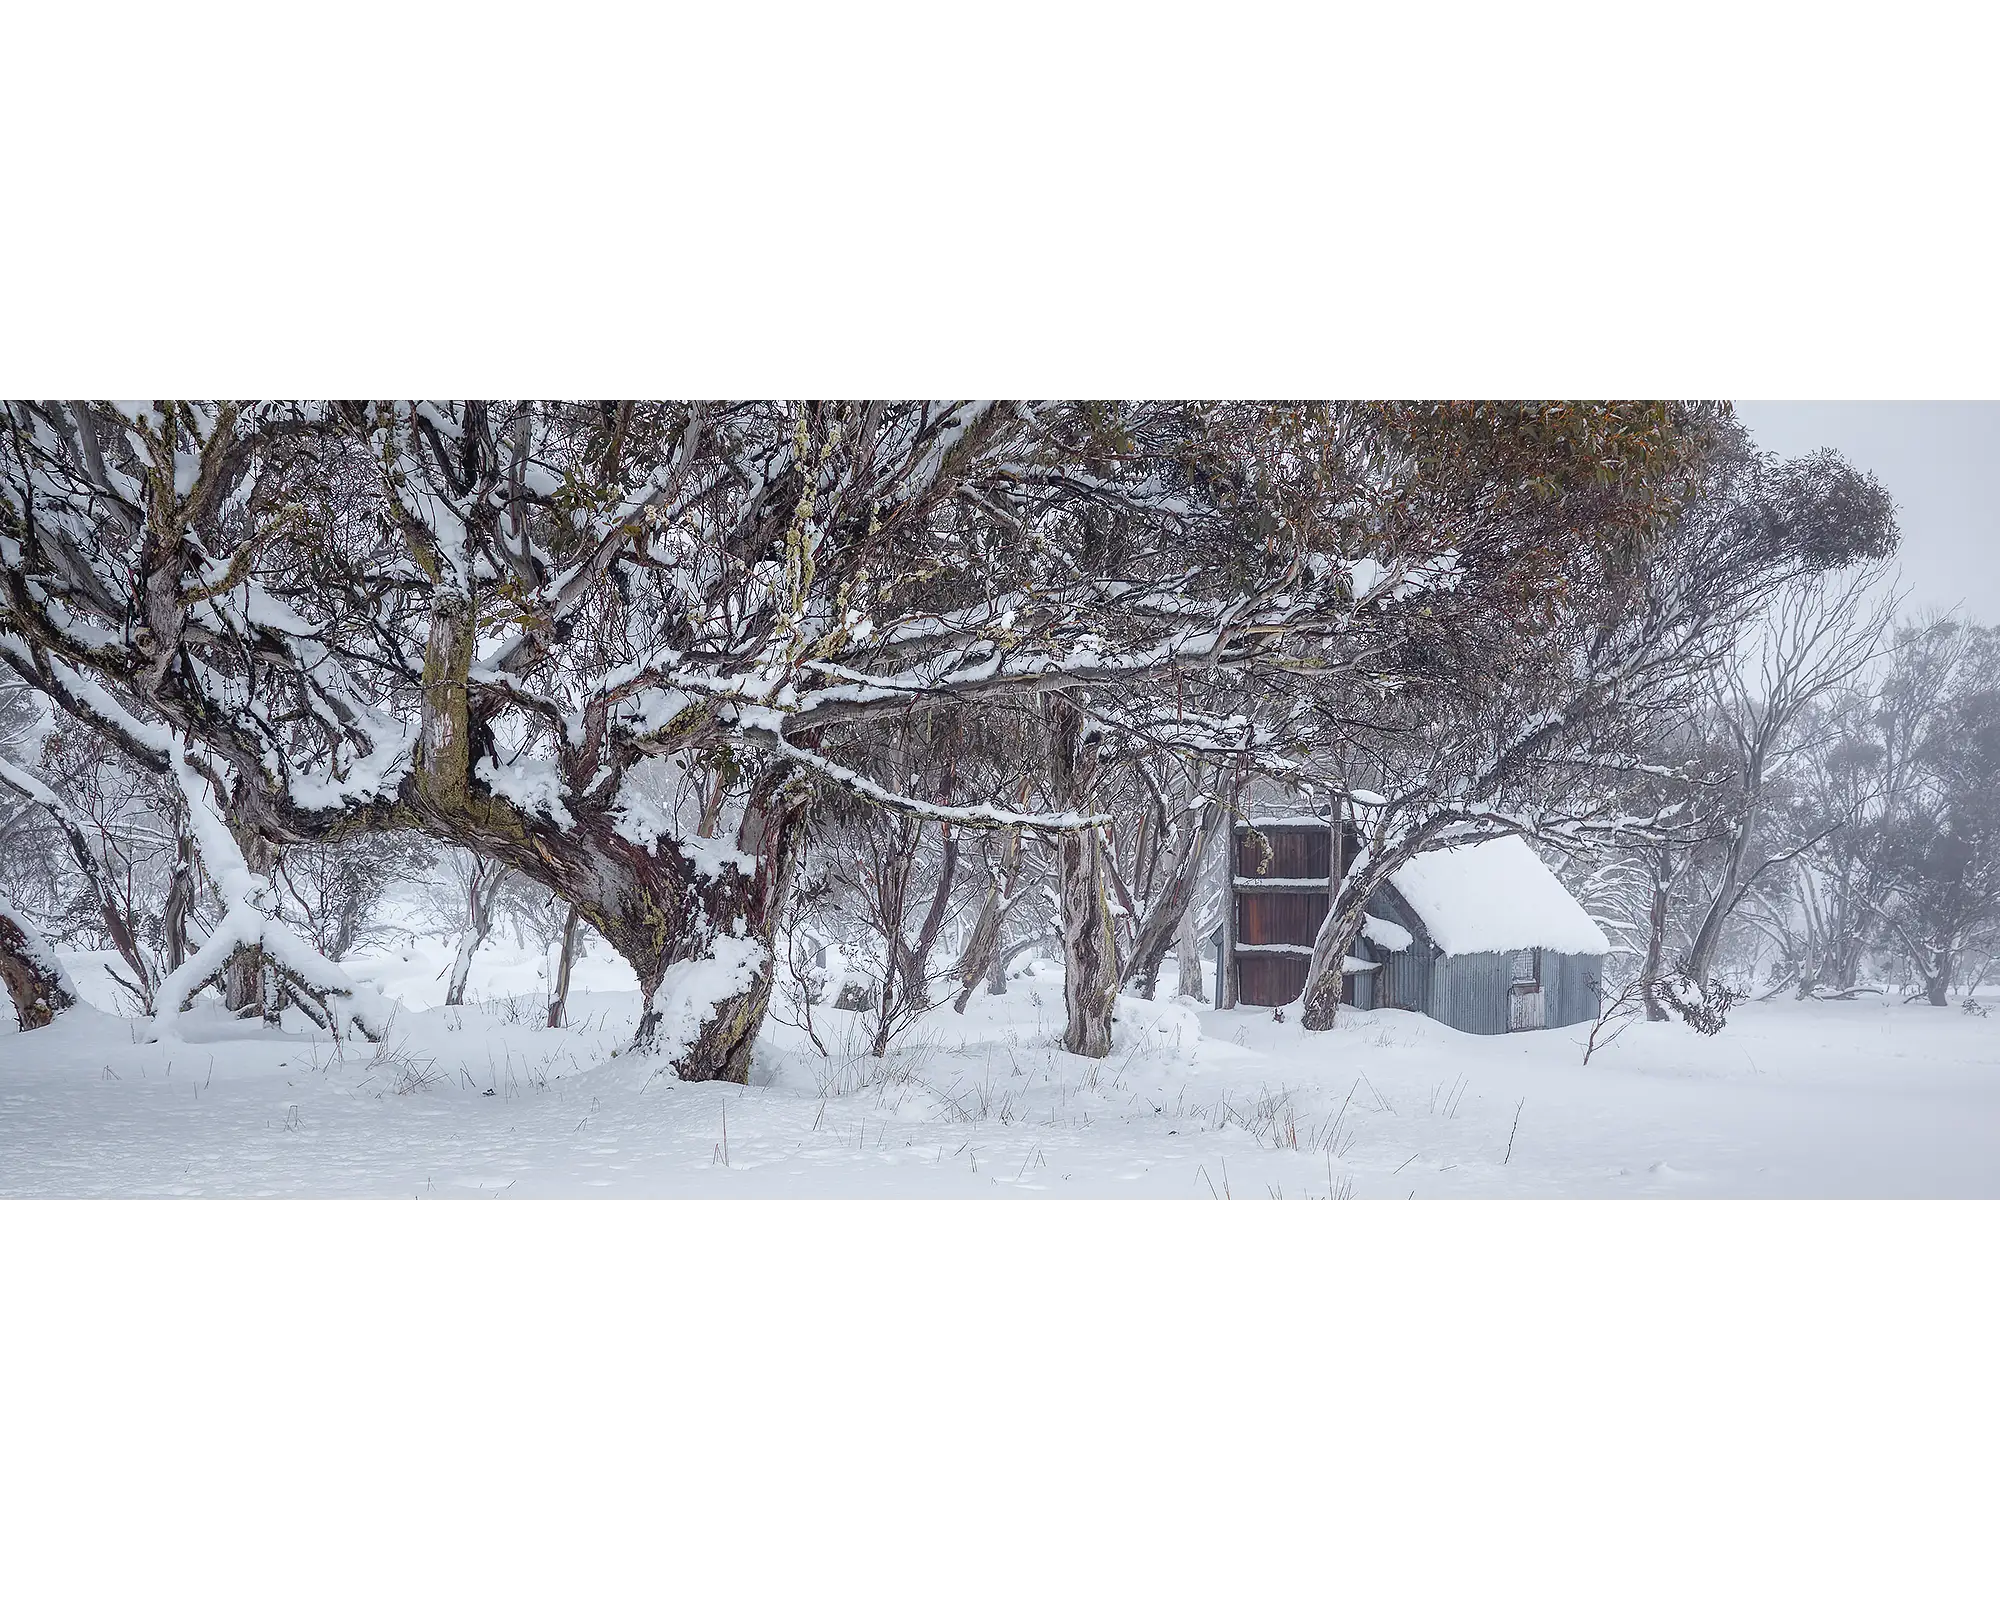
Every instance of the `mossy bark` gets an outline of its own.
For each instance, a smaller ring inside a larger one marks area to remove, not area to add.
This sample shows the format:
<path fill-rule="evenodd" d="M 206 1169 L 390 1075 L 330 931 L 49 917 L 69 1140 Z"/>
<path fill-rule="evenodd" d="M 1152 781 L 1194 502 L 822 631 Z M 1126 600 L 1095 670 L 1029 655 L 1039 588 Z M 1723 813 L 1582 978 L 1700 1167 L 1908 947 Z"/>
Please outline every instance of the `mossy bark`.
<path fill-rule="evenodd" d="M 428 801 L 440 814 L 453 814 L 468 809 L 472 768 L 469 680 L 476 633 L 475 619 L 469 598 L 440 587 L 433 600 L 423 675 L 420 781 Z"/>

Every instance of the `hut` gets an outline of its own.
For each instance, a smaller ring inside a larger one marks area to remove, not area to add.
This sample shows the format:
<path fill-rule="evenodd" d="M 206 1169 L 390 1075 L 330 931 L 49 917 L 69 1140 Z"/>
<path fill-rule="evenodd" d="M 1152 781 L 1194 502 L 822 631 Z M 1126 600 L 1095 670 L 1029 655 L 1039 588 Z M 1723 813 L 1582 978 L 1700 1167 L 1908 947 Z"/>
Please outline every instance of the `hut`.
<path fill-rule="evenodd" d="M 1400 868 L 1369 902 L 1361 934 L 1346 959 L 1342 1003 L 1362 1009 L 1397 1008 L 1423 1012 L 1461 1031 L 1490 1034 L 1568 1025 L 1598 1016 L 1603 962 L 1610 946 L 1603 932 L 1523 839 L 1506 837 L 1428 853 Z M 1253 819 L 1234 830 L 1232 914 L 1222 931 L 1223 961 L 1233 964 L 1239 1003 L 1282 1006 L 1302 994 L 1314 938 L 1326 915 L 1334 873 L 1333 830 L 1326 821 L 1301 817 Z M 1340 855 L 1347 859 L 1354 846 L 1351 830 Z"/>

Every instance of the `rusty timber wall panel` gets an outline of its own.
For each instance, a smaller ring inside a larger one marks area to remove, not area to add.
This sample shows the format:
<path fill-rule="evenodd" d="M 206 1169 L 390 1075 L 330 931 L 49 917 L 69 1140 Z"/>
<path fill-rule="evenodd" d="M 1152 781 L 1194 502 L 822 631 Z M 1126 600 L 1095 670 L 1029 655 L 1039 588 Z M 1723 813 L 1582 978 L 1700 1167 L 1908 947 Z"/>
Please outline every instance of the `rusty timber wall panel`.
<path fill-rule="evenodd" d="M 1303 992 L 1310 959 L 1304 956 L 1243 954 L 1238 961 L 1239 983 L 1239 1003 L 1250 1005 L 1279 1007 L 1297 1001 Z"/>
<path fill-rule="evenodd" d="M 1273 826 L 1252 840 L 1250 828 L 1240 826 L 1233 832 L 1232 874 L 1243 886 L 1232 886 L 1232 931 L 1239 950 L 1236 963 L 1239 1003 L 1276 1007 L 1294 1003 L 1302 994 L 1310 964 L 1307 952 L 1315 940 L 1330 902 L 1327 888 L 1256 887 L 1258 880 L 1326 880 L 1331 864 L 1331 840 L 1328 828 L 1309 825 Z M 1243 946 L 1292 945 L 1293 950 L 1260 952 Z"/>
<path fill-rule="evenodd" d="M 1251 840 L 1249 828 L 1241 828 L 1236 832 L 1235 876 L 1248 879 L 1263 877 L 1279 879 L 1324 878 L 1329 877 L 1331 857 L 1331 835 L 1328 827 L 1294 826 L 1261 830 L 1270 852 L 1268 861 Z"/>
<path fill-rule="evenodd" d="M 1239 1001 L 1245 1004 L 1280 1007 L 1294 1003 L 1302 996 L 1310 964 L 1309 957 L 1280 954 L 1252 954 L 1239 956 Z M 1372 1009 L 1374 974 L 1365 972 L 1343 976 L 1341 1005 L 1365 1009 Z"/>
<path fill-rule="evenodd" d="M 1285 944 L 1312 947 L 1328 909 L 1328 894 L 1321 892 L 1262 892 L 1240 889 L 1236 896 L 1237 914 L 1237 940 L 1239 945 Z"/>

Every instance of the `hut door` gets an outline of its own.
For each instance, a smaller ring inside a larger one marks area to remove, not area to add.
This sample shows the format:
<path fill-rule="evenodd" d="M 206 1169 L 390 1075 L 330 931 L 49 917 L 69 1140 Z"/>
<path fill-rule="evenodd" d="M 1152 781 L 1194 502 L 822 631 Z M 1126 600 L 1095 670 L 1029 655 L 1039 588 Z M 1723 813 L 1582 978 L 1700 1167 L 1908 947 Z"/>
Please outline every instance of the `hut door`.
<path fill-rule="evenodd" d="M 1509 1004 L 1509 1031 L 1537 1030 L 1545 1026 L 1544 994 L 1539 981 L 1539 950 L 1513 951 Z"/>

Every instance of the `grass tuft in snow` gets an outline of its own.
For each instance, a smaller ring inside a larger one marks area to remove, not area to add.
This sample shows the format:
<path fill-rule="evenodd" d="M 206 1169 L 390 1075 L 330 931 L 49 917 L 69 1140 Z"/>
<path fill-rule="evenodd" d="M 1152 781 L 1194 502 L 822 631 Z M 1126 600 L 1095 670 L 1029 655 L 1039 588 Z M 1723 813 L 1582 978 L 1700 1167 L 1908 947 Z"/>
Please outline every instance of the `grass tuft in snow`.
<path fill-rule="evenodd" d="M 398 1096 L 427 1091 L 448 1083 L 448 1075 L 438 1068 L 434 1057 L 416 1052 L 407 1038 L 394 1042 L 386 1040 L 377 1048 L 371 1064 L 373 1071 L 386 1085 L 389 1092 Z"/>

